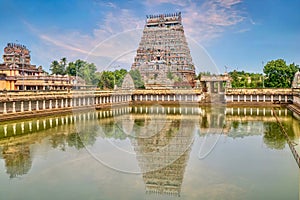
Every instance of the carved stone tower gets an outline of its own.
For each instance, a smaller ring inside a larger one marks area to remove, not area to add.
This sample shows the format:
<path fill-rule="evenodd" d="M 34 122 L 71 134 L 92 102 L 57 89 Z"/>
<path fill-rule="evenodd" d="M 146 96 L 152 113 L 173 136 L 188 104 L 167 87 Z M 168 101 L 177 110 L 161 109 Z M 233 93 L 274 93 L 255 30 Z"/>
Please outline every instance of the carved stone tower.
<path fill-rule="evenodd" d="M 195 68 L 191 57 L 189 48 L 185 37 L 182 23 L 181 12 L 180 13 L 153 15 L 147 16 L 142 38 L 132 65 L 132 70 L 139 70 L 145 83 L 146 88 L 154 89 L 157 88 L 171 88 L 194 87 Z"/>

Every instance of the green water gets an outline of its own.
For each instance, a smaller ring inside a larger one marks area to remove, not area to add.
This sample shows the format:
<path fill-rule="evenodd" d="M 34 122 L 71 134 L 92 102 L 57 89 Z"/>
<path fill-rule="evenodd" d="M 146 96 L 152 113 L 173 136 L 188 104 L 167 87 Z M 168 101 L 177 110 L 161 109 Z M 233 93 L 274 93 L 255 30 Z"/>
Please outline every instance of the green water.
<path fill-rule="evenodd" d="M 116 108 L 109 110 L 84 112 L 67 115 L 8 122 L 0 124 L 0 199 L 128 199 L 299 199 L 299 169 L 272 112 L 276 112 L 291 139 L 298 143 L 300 132 L 300 123 L 286 108 L 248 108 L 204 107 L 180 107 L 144 106 Z"/>

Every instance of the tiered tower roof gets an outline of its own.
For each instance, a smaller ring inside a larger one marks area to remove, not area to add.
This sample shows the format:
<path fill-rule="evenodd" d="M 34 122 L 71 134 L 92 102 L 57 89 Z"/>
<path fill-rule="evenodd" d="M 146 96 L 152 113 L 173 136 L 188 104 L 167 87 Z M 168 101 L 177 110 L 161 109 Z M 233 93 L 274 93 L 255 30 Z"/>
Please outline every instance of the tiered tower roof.
<path fill-rule="evenodd" d="M 142 38 L 138 47 L 136 56 L 132 65 L 132 69 L 138 69 L 144 79 L 146 88 L 154 88 L 156 87 L 171 88 L 182 85 L 185 86 L 193 86 L 193 81 L 195 73 L 195 69 L 192 60 L 187 42 L 185 36 L 180 12 L 172 14 L 151 15 L 147 16 Z"/>

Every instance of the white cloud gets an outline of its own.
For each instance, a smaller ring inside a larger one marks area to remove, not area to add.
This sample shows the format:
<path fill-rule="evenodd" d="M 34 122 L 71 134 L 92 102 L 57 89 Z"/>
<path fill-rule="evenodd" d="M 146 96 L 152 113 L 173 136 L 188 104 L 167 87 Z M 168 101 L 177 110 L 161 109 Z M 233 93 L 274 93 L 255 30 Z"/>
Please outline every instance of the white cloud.
<path fill-rule="evenodd" d="M 147 6 L 156 6 L 160 4 L 171 4 L 181 6 L 186 6 L 189 2 L 190 1 L 174 0 L 147 0 L 143 3 Z"/>
<path fill-rule="evenodd" d="M 49 33 L 42 32 L 37 29 L 32 27 L 29 23 L 26 23 L 30 30 L 36 34 L 44 43 L 47 47 L 48 51 L 43 53 L 49 54 L 49 52 L 60 52 L 61 55 L 67 55 L 66 57 L 70 60 L 81 59 L 85 59 L 90 62 L 94 62 L 98 66 L 102 68 L 107 68 L 110 63 L 117 58 L 119 63 L 124 63 L 128 64 L 133 62 L 133 57 L 127 52 L 136 51 L 140 38 L 141 38 L 142 28 L 144 24 L 144 19 L 140 19 L 134 16 L 131 11 L 124 9 L 118 9 L 114 12 L 108 12 L 101 25 L 99 25 L 97 29 L 94 29 L 91 35 L 86 35 L 76 31 L 64 33 L 63 34 L 56 31 Z M 56 55 L 48 55 L 52 60 Z"/>
<path fill-rule="evenodd" d="M 218 0 L 209 0 L 202 3 L 204 4 L 198 5 L 195 3 L 190 3 L 188 7 L 183 8 L 183 21 L 186 32 L 197 40 L 201 42 L 205 42 L 217 37 L 221 36 L 221 35 L 228 27 L 233 26 L 243 21 L 245 19 L 240 12 L 233 7 L 242 1 L 236 0 L 228 0 L 224 1 Z"/>

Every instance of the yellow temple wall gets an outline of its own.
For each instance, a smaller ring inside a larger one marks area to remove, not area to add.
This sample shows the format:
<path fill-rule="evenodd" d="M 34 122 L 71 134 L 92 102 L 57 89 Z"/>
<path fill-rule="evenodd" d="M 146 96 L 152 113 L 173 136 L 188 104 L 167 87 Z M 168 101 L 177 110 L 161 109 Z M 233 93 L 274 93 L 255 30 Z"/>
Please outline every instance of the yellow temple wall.
<path fill-rule="evenodd" d="M 6 89 L 6 81 L 4 80 L 0 80 L 0 90 L 2 90 Z"/>

